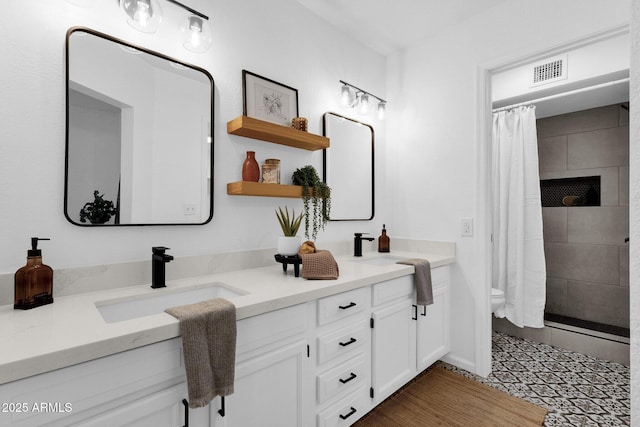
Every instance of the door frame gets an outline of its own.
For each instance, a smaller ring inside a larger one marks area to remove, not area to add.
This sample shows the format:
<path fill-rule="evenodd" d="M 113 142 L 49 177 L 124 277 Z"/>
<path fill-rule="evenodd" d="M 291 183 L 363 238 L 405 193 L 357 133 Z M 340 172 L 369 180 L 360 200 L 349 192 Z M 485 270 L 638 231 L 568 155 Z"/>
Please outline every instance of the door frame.
<path fill-rule="evenodd" d="M 494 73 L 535 61 L 580 47 L 599 42 L 605 39 L 631 32 L 629 23 L 571 41 L 562 43 L 540 50 L 533 51 L 521 56 L 508 56 L 479 64 L 476 68 L 477 97 L 476 138 L 476 195 L 475 204 L 477 237 L 474 243 L 474 249 L 477 259 L 475 275 L 480 282 L 479 293 L 476 298 L 476 315 L 475 330 L 476 342 L 476 374 L 486 377 L 491 373 L 492 331 L 492 322 L 491 299 L 493 250 L 492 237 L 491 169 L 492 108 L 491 91 L 491 78 Z"/>

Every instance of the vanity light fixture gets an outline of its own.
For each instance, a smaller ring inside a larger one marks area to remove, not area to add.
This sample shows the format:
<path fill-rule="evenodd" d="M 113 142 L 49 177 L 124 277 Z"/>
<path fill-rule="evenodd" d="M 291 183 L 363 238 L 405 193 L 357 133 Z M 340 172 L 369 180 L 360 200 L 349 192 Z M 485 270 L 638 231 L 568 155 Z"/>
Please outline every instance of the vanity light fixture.
<path fill-rule="evenodd" d="M 211 45 L 212 39 L 211 31 L 207 22 L 209 17 L 195 10 L 176 0 L 165 0 L 168 2 L 178 6 L 186 10 L 189 14 L 182 22 L 180 26 L 183 46 L 190 51 L 201 53 L 207 51 Z M 158 0 L 119 0 L 120 6 L 127 16 L 129 24 L 134 28 L 142 32 L 151 33 L 155 32 L 158 28 L 162 20 L 162 10 Z"/>
<path fill-rule="evenodd" d="M 156 32 L 162 20 L 162 10 L 158 1 L 159 0 L 120 0 L 120 6 L 127 16 L 129 25 L 139 31 L 147 33 L 152 33 Z"/>
<path fill-rule="evenodd" d="M 379 119 L 384 121 L 386 109 L 386 101 L 372 94 L 342 80 L 339 81 L 342 85 L 341 90 L 341 104 L 345 107 L 353 108 L 358 106 L 358 112 L 361 114 L 367 114 L 369 110 L 370 97 L 374 98 L 378 101 L 377 110 Z"/>
<path fill-rule="evenodd" d="M 212 42 L 211 32 L 208 25 L 202 17 L 195 15 L 190 15 L 183 23 L 180 28 L 182 33 L 183 46 L 190 51 L 201 53 L 208 50 Z"/>

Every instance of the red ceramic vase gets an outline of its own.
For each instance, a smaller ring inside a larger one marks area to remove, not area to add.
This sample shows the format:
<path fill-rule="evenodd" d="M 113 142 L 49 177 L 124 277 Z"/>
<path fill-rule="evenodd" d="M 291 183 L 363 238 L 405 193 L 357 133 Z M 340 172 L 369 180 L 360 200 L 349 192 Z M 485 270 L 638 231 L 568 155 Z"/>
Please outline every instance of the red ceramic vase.
<path fill-rule="evenodd" d="M 247 151 L 247 155 L 242 168 L 242 180 L 246 181 L 259 182 L 260 172 L 259 166 L 255 158 L 255 151 Z"/>

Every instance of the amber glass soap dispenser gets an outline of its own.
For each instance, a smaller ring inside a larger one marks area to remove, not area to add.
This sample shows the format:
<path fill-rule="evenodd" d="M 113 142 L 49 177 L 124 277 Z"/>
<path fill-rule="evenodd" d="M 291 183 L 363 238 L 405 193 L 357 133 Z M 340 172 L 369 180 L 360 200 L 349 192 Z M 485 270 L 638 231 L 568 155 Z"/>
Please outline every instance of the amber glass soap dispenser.
<path fill-rule="evenodd" d="M 379 236 L 378 241 L 378 252 L 390 252 L 390 239 L 387 235 L 386 228 L 386 224 L 383 224 L 382 234 Z"/>
<path fill-rule="evenodd" d="M 42 263 L 42 252 L 37 247 L 39 240 L 51 240 L 48 238 L 31 237 L 31 242 L 32 248 L 28 251 L 27 260 L 27 264 L 15 273 L 14 282 L 14 289 L 15 293 L 14 304 L 14 309 L 31 309 L 43 305 L 53 303 L 53 298 L 52 294 L 53 286 L 53 272 L 52 268 Z"/>

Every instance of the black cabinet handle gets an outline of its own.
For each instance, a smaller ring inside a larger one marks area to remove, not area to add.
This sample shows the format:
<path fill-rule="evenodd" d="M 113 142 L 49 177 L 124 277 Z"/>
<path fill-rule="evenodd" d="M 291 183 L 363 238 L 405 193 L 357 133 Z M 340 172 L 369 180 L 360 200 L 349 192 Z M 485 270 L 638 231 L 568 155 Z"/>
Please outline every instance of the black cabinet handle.
<path fill-rule="evenodd" d="M 351 407 L 349 413 L 345 415 L 339 415 L 342 420 L 345 420 L 351 416 L 356 413 L 356 409 L 353 407 Z"/>
<path fill-rule="evenodd" d="M 422 311 L 421 316 L 425 316 L 426 318 L 426 306 L 423 306 L 423 313 Z"/>
<path fill-rule="evenodd" d="M 412 320 L 417 320 L 417 305 L 416 306 L 415 304 L 411 306 L 414 308 L 414 317 L 413 315 Z"/>
<path fill-rule="evenodd" d="M 351 303 L 345 306 L 339 306 L 339 308 L 343 310 L 353 307 L 357 305 L 355 302 L 349 302 Z"/>
<path fill-rule="evenodd" d="M 357 375 L 355 373 L 351 372 L 349 377 L 346 379 L 339 379 L 339 381 L 343 384 L 345 384 L 351 381 L 357 377 Z"/>
<path fill-rule="evenodd" d="M 225 417 L 226 412 L 225 407 L 225 397 L 223 396 L 221 396 L 221 409 L 218 410 L 218 412 L 221 417 Z"/>
<path fill-rule="evenodd" d="M 354 343 L 357 341 L 355 338 L 351 337 L 349 341 L 345 342 L 339 342 L 339 345 L 344 347 Z"/>
<path fill-rule="evenodd" d="M 189 414 L 188 401 L 185 399 L 183 399 L 182 402 L 184 406 L 184 426 L 182 427 L 189 427 Z"/>

